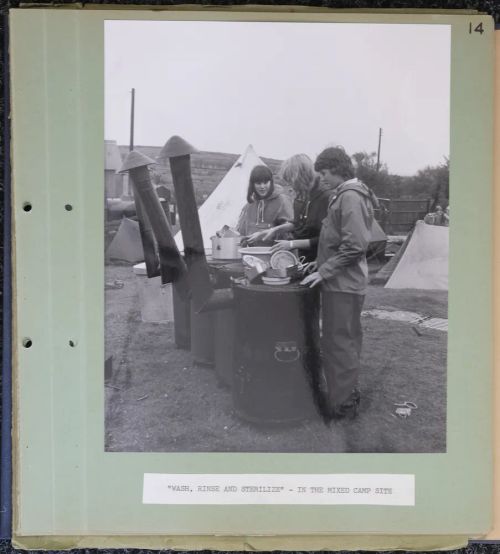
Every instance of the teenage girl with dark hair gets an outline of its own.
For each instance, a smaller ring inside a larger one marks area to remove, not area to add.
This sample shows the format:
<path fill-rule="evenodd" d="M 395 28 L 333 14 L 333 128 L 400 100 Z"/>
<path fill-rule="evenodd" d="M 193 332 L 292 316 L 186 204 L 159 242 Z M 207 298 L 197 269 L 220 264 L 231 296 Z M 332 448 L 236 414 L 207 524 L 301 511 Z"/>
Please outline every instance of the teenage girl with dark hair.
<path fill-rule="evenodd" d="M 262 232 L 273 227 L 293 220 L 293 206 L 292 199 L 285 194 L 282 187 L 274 182 L 272 173 L 268 167 L 263 165 L 257 165 L 250 174 L 247 196 L 247 202 L 242 211 L 237 226 L 237 231 L 242 235 L 248 238 L 247 243 L 254 244 L 262 238 Z"/>

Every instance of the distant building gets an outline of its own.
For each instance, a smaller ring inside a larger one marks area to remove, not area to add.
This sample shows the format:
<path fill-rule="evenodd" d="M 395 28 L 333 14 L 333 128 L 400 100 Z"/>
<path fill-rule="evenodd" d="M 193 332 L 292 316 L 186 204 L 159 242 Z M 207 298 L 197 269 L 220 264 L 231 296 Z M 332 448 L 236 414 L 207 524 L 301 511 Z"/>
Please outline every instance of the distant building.
<path fill-rule="evenodd" d="M 124 175 L 117 173 L 122 165 L 122 157 L 116 141 L 110 140 L 105 140 L 104 150 L 105 154 L 105 172 L 105 194 L 106 198 L 121 198 L 124 194 Z"/>

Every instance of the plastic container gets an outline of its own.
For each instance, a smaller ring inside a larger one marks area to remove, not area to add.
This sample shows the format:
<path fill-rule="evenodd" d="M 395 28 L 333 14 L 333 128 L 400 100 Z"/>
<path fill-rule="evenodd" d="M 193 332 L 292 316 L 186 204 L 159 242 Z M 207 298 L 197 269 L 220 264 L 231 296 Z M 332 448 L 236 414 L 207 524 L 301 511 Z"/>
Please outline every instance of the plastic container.
<path fill-rule="evenodd" d="M 133 266 L 134 273 L 136 277 L 137 285 L 139 293 L 141 316 L 142 321 L 148 323 L 165 323 L 174 321 L 172 286 L 171 284 L 161 285 L 161 277 L 148 278 L 144 261 Z"/>

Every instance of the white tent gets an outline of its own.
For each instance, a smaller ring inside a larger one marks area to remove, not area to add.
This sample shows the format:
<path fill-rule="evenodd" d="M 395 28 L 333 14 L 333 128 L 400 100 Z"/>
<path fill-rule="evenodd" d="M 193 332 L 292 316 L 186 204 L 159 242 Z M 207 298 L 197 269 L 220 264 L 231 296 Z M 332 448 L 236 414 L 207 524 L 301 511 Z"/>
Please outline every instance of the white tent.
<path fill-rule="evenodd" d="M 108 258 L 132 263 L 136 263 L 144 260 L 144 255 L 139 226 L 138 222 L 124 217 L 121 222 L 117 232 L 107 249 L 107 254 Z"/>
<path fill-rule="evenodd" d="M 212 245 L 210 238 L 225 225 L 235 227 L 238 221 L 240 213 L 247 201 L 246 198 L 250 174 L 253 168 L 258 165 L 266 165 L 258 156 L 250 144 L 244 153 L 238 159 L 211 194 L 200 207 L 198 211 L 205 249 L 211 249 Z M 183 251 L 183 242 L 180 230 L 174 237 L 179 250 Z"/>
<path fill-rule="evenodd" d="M 429 225 L 422 221 L 418 221 L 413 232 L 409 238 L 407 245 L 397 265 L 385 286 L 387 288 L 404 288 L 448 290 L 449 227 Z"/>
<path fill-rule="evenodd" d="M 370 242 L 372 243 L 381 242 L 385 242 L 387 239 L 387 237 L 377 220 L 373 219 L 371 231 L 371 237 Z"/>

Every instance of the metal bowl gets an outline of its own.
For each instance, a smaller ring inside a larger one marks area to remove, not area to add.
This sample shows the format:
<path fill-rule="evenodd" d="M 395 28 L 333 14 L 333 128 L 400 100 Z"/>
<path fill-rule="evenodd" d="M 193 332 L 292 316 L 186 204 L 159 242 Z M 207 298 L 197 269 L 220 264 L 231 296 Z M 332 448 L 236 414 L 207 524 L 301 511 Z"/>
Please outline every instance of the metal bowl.
<path fill-rule="evenodd" d="M 271 247 L 266 247 L 259 246 L 255 247 L 249 247 L 239 248 L 238 252 L 241 256 L 248 255 L 258 258 L 264 262 L 265 262 L 268 267 L 270 264 L 270 260 L 272 255 L 271 251 Z"/>

